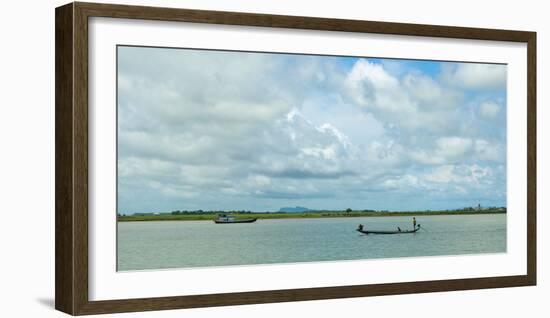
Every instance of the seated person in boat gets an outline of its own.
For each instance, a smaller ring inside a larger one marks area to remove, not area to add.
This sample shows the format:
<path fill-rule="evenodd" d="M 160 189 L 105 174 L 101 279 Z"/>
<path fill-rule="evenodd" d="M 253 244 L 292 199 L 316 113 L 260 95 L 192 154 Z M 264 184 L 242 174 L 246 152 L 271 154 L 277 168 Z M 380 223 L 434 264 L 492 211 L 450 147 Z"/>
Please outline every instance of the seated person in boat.
<path fill-rule="evenodd" d="M 363 225 L 361 224 L 358 225 L 358 230 L 362 231 L 363 229 Z"/>

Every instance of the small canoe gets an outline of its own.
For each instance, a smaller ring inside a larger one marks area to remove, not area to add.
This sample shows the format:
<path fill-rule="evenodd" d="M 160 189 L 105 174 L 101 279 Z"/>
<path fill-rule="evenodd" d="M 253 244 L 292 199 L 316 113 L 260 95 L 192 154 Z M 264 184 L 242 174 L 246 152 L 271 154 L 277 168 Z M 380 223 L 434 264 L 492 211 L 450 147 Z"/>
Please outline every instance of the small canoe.
<path fill-rule="evenodd" d="M 358 232 L 365 234 L 409 234 L 417 232 L 420 228 L 420 226 L 417 227 L 417 228 L 413 230 L 395 231 L 377 231 L 373 230 L 357 229 Z"/>
<path fill-rule="evenodd" d="M 217 224 L 229 224 L 246 223 L 251 223 L 256 221 L 258 219 L 256 218 L 253 218 L 249 219 L 217 219 L 213 221 Z"/>

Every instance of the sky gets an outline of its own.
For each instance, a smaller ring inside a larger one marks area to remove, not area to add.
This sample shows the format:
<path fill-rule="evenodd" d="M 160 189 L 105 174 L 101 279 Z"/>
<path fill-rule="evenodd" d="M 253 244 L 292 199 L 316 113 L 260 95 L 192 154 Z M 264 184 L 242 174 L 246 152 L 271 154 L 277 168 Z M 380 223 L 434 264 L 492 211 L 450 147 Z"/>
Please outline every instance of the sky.
<path fill-rule="evenodd" d="M 395 211 L 451 209 L 473 206 L 506 206 L 506 65 L 357 57 L 344 57 L 119 46 L 117 67 L 118 101 L 118 213 L 157 212 L 180 210 L 227 210 L 276 211 L 283 207 L 303 206 L 312 209 L 370 209 Z"/>

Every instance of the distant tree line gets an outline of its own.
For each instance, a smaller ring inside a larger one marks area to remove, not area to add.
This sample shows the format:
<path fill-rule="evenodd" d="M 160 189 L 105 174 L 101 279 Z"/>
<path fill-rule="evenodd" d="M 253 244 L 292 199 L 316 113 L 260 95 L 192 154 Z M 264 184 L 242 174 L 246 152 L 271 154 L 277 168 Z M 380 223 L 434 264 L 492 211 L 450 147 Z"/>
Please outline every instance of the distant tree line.
<path fill-rule="evenodd" d="M 248 214 L 252 213 L 251 211 L 239 210 L 224 211 L 216 210 L 205 211 L 203 210 L 195 210 L 191 211 L 185 210 L 176 210 L 171 212 L 172 215 L 197 215 L 220 214 L 227 213 L 244 214 Z"/>
<path fill-rule="evenodd" d="M 249 214 L 254 213 L 277 214 L 292 214 L 296 212 L 275 212 L 271 211 L 259 212 L 253 212 L 249 210 L 204 210 L 200 209 L 198 210 L 176 210 L 169 212 L 141 213 L 127 214 L 117 213 L 117 217 L 124 217 L 132 215 L 135 216 L 146 216 L 169 215 L 203 215 L 226 214 Z M 478 205 L 477 207 L 466 207 L 458 209 L 434 210 L 428 210 L 404 211 L 400 212 L 420 213 L 420 212 L 424 213 L 431 212 L 436 213 L 469 212 L 497 212 L 504 213 L 507 211 L 506 207 L 482 207 Z M 342 210 L 310 210 L 302 212 L 299 212 L 299 214 L 338 213 L 344 213 L 349 215 L 353 214 L 355 215 L 365 213 L 369 214 L 378 213 L 398 213 L 387 210 L 378 210 L 372 209 L 352 210 L 350 207 Z"/>

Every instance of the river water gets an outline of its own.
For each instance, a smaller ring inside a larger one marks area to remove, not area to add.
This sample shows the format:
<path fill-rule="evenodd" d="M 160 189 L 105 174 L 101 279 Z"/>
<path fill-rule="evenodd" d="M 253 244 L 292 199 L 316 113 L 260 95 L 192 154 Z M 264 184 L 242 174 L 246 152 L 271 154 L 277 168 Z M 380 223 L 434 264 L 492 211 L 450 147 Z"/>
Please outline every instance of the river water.
<path fill-rule="evenodd" d="M 394 230 L 399 226 L 403 230 L 412 229 L 411 217 L 354 217 L 344 218 L 259 220 L 254 223 L 244 224 L 216 224 L 211 221 L 170 221 L 118 222 L 117 262 L 119 271 L 134 270 L 259 264 L 308 262 L 384 258 L 491 253 L 506 253 L 506 215 L 502 214 L 484 215 L 423 216 L 417 217 L 417 221 L 423 228 L 415 234 L 383 235 L 364 235 L 355 231 L 359 223 L 363 224 L 367 230 Z"/>

